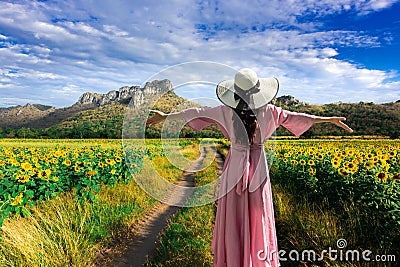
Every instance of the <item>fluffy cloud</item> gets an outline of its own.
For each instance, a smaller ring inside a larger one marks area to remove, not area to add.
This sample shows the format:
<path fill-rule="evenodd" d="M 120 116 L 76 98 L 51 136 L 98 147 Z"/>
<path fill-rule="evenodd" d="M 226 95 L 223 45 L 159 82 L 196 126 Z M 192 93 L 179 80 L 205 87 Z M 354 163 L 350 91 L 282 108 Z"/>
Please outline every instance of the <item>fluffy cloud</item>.
<path fill-rule="evenodd" d="M 324 16 L 351 12 L 360 17 L 392 6 L 396 1 L 382 0 L 360 1 L 344 0 L 300 1 L 294 0 L 282 1 L 274 0 L 244 5 L 242 1 L 174 1 L 170 2 L 150 1 L 102 1 L 92 4 L 88 1 L 68 1 L 55 2 L 26 1 L 22 2 L 0 2 L 0 106 L 9 105 L 13 100 L 17 105 L 26 100 L 59 106 L 71 105 L 84 91 L 107 92 L 125 85 L 142 84 L 150 77 L 166 67 L 185 62 L 204 60 L 226 64 L 234 68 L 252 67 L 262 76 L 277 76 L 281 81 L 283 94 L 291 94 L 302 100 L 317 103 L 340 101 L 392 101 L 400 98 L 397 82 L 391 82 L 398 73 L 391 71 L 373 70 L 335 58 L 340 54 L 338 47 L 382 47 L 381 39 L 365 31 L 330 29 L 324 29 Z M 213 88 L 208 89 L 201 87 L 182 90 L 182 95 L 189 98 L 193 96 L 213 96 Z M 389 33 L 384 40 L 393 40 Z"/>

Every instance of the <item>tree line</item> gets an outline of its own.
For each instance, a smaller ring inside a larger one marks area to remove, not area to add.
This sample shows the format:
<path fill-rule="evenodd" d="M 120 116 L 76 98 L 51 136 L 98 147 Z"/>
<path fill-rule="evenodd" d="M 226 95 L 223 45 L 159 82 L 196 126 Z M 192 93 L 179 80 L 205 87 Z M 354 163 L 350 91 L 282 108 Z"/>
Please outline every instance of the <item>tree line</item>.
<path fill-rule="evenodd" d="M 387 136 L 391 138 L 400 138 L 400 103 L 375 104 L 371 102 L 347 103 L 339 103 L 320 105 L 312 105 L 293 100 L 289 101 L 278 98 L 274 104 L 288 110 L 307 113 L 322 116 L 343 116 L 347 118 L 346 122 L 354 131 L 354 133 L 348 133 L 330 124 L 316 124 L 303 134 L 303 137 L 310 138 L 318 136 L 360 136 L 364 135 Z M 122 138 L 122 129 L 127 106 L 119 103 L 109 105 L 96 109 L 83 111 L 54 126 L 47 128 L 14 128 L 0 129 L 0 138 L 115 138 L 119 139 Z M 174 110 L 178 105 L 182 110 L 186 107 L 193 106 L 189 101 L 178 96 L 174 92 L 170 92 L 162 97 L 152 108 L 168 113 Z M 186 125 L 180 132 L 180 137 L 224 137 L 218 129 L 216 125 L 212 125 L 199 132 L 195 131 Z M 143 119 L 147 116 L 146 111 L 150 108 L 145 106 L 135 114 L 136 120 L 130 122 L 132 128 L 138 128 Z M 145 132 L 146 138 L 159 138 L 161 135 L 161 125 L 157 125 L 153 127 L 146 128 Z M 283 127 L 279 127 L 276 133 L 277 136 L 282 136 L 293 135 Z M 174 124 L 170 127 L 174 128 Z"/>

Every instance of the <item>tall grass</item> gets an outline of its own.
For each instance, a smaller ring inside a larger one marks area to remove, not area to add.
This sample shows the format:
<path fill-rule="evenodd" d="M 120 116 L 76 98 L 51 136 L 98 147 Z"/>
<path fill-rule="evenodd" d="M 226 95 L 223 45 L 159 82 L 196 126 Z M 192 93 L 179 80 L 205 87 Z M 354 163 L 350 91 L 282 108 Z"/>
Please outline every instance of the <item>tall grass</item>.
<path fill-rule="evenodd" d="M 96 258 L 100 251 L 107 247 L 119 238 L 133 235 L 132 229 L 144 214 L 154 206 L 158 201 L 149 196 L 132 179 L 129 184 L 121 183 L 111 187 L 103 186 L 98 195 L 98 201 L 80 204 L 74 196 L 74 192 L 63 193 L 55 198 L 40 202 L 31 211 L 31 216 L 24 218 L 16 215 L 6 219 L 0 231 L 2 238 L 0 245 L 0 266 L 14 267 L 57 266 L 93 266 Z M 170 163 L 162 157 L 156 157 L 157 168 L 166 179 L 175 180 L 182 175 L 182 170 L 172 167 Z M 189 146 L 181 152 L 186 156 L 193 159 L 200 154 L 193 146 Z M 154 170 L 153 166 L 146 164 L 137 175 L 149 177 Z"/>
<path fill-rule="evenodd" d="M 340 213 L 335 209 L 330 207 L 323 198 L 319 203 L 309 201 L 307 196 L 302 196 L 294 195 L 289 188 L 285 188 L 278 183 L 272 185 L 278 241 L 278 246 L 280 250 L 286 250 L 285 258 L 289 260 L 284 262 L 284 266 L 299 266 L 299 264 L 305 266 L 398 266 L 394 261 L 378 262 L 374 261 L 376 255 L 395 255 L 396 251 L 392 251 L 389 249 L 381 249 L 380 244 L 372 242 L 369 237 L 374 233 L 374 227 L 373 222 L 368 226 L 369 230 L 365 228 L 365 222 L 361 219 L 366 216 L 350 201 L 342 204 L 342 209 Z M 316 260 L 309 260 L 307 256 L 302 260 L 301 253 L 306 250 L 312 250 L 316 252 Z M 359 253 L 359 258 L 354 257 L 349 254 L 347 260 L 345 253 L 349 250 L 357 250 Z M 370 250 L 373 254 L 367 255 L 373 262 L 364 260 L 362 256 L 362 251 Z M 329 258 L 326 251 L 322 257 L 323 250 L 329 251 L 329 248 L 338 252 L 332 253 L 332 257 L 337 257 L 335 261 Z M 289 259 L 289 254 L 291 250 L 295 250 L 300 253 L 299 260 L 295 259 L 296 254 L 292 254 L 294 260 Z M 337 242 L 340 239 L 345 239 L 348 245 L 343 248 L 338 247 Z M 340 260 L 340 250 L 344 253 Z"/>
<path fill-rule="evenodd" d="M 89 266 L 94 259 L 97 251 L 109 241 L 121 234 L 121 230 L 127 229 L 131 222 L 143 215 L 156 201 L 148 196 L 132 181 L 129 185 L 119 184 L 112 188 L 104 187 L 99 194 L 99 200 L 94 203 L 86 203 L 80 204 L 74 196 L 73 192 L 64 193 L 54 199 L 43 202 L 32 208 L 32 215 L 26 218 L 15 216 L 7 219 L 1 229 L 2 239 L 0 250 L 0 266 L 7 266 Z M 144 175 L 146 170 L 141 171 Z"/>

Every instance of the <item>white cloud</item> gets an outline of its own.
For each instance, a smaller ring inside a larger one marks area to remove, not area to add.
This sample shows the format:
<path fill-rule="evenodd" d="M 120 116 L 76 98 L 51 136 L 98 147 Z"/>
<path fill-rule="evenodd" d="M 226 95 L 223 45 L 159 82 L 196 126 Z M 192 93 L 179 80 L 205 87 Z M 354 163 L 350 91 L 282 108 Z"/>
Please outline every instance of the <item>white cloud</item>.
<path fill-rule="evenodd" d="M 72 34 L 68 31 L 65 28 L 48 23 L 44 22 L 36 21 L 33 23 L 31 28 L 29 28 L 32 33 L 34 33 L 35 38 L 39 39 L 43 38 L 47 38 L 51 40 L 51 41 L 62 42 L 68 41 L 68 39 L 78 39 L 78 36 Z"/>
<path fill-rule="evenodd" d="M 0 107 L 5 107 L 21 105 L 22 106 L 28 104 L 26 103 L 30 103 L 32 104 L 36 103 L 37 99 L 25 98 L 5 97 L 1 97 L 0 100 Z"/>
<path fill-rule="evenodd" d="M 46 104 L 65 106 L 74 103 L 83 91 L 107 92 L 125 85 L 142 84 L 150 76 L 168 66 L 185 62 L 201 60 L 213 61 L 229 65 L 235 68 L 252 67 L 261 75 L 278 77 L 282 83 L 282 93 L 292 94 L 302 100 L 319 103 L 346 100 L 400 98 L 397 82 L 388 82 L 395 74 L 383 71 L 371 70 L 334 58 L 339 55 L 338 47 L 378 47 L 382 45 L 379 38 L 363 31 L 324 30 L 322 16 L 350 12 L 361 15 L 391 7 L 396 1 L 369 1 L 341 0 L 303 1 L 295 0 L 284 2 L 276 0 L 265 1 L 256 5 L 244 5 L 242 1 L 197 2 L 178 0 L 170 2 L 154 1 L 99 1 L 94 5 L 88 1 L 70 1 L 44 2 L 28 1 L 21 4 L 0 2 L 0 59 L 3 75 L 0 80 L 0 87 L 9 94 L 15 94 L 11 89 L 19 86 L 34 91 L 38 98 Z M 213 91 L 193 88 L 182 95 L 210 96 Z M 18 73 L 7 73 L 8 69 L 17 69 Z M 394 40 L 389 33 L 387 39 Z M 311 21 L 307 16 L 317 19 Z"/>
<path fill-rule="evenodd" d="M 123 31 L 117 27 L 113 25 L 103 25 L 103 28 L 105 32 L 107 32 L 111 33 L 115 36 L 122 37 L 128 36 L 130 34 L 128 33 L 129 32 Z"/>
<path fill-rule="evenodd" d="M 369 0 L 371 1 L 367 1 L 360 9 L 360 13 L 363 15 L 370 13 L 370 12 L 379 11 L 383 9 L 387 8 L 399 1 L 396 0 Z"/>

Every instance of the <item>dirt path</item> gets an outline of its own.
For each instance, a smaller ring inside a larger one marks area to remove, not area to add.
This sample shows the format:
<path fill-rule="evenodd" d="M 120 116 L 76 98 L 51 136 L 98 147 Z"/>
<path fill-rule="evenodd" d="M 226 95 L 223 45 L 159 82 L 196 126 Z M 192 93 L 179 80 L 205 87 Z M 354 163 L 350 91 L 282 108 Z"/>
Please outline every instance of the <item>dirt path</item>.
<path fill-rule="evenodd" d="M 145 266 L 148 259 L 158 245 L 160 235 L 168 224 L 169 221 L 180 208 L 177 206 L 172 206 L 159 202 L 138 222 L 138 223 L 131 227 L 133 233 L 128 233 L 126 237 L 123 237 L 115 242 L 115 248 L 111 248 L 107 251 L 104 251 L 98 255 L 95 266 L 136 267 L 141 266 Z M 202 163 L 207 153 L 215 153 L 221 170 L 222 160 L 216 152 L 215 147 L 202 147 L 201 157 L 193 164 L 200 166 Z M 193 174 L 185 171 L 183 175 L 176 184 L 181 186 L 194 187 Z M 183 201 L 183 202 L 187 201 L 188 197 L 178 196 L 180 197 L 179 202 Z M 122 255 L 117 252 L 121 249 L 125 251 Z M 177 198 L 176 194 L 172 192 L 171 197 Z"/>

